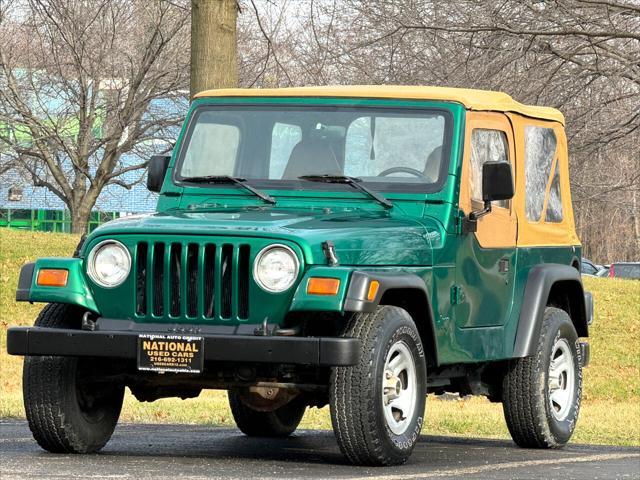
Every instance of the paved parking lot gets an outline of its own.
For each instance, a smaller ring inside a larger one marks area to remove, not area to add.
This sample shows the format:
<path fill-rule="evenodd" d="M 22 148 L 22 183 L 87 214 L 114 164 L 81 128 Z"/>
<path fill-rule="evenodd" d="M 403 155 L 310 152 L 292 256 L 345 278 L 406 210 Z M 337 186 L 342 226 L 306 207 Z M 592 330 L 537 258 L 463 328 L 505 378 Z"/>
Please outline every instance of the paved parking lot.
<path fill-rule="evenodd" d="M 102 453 L 95 455 L 51 455 L 42 450 L 34 443 L 25 421 L 0 421 L 0 478 L 5 479 L 46 478 L 156 479 L 165 478 L 219 478 L 236 479 L 263 478 L 275 480 L 300 479 L 366 478 L 380 480 L 411 480 L 427 478 L 518 479 L 550 478 L 603 479 L 617 478 L 640 479 L 640 449 L 601 446 L 571 445 L 560 451 L 522 450 L 509 441 L 423 436 L 407 465 L 391 468 L 363 468 L 348 465 L 340 453 L 331 432 L 300 431 L 288 439 L 266 440 L 245 437 L 236 430 L 202 426 L 178 425 L 120 425 Z"/>

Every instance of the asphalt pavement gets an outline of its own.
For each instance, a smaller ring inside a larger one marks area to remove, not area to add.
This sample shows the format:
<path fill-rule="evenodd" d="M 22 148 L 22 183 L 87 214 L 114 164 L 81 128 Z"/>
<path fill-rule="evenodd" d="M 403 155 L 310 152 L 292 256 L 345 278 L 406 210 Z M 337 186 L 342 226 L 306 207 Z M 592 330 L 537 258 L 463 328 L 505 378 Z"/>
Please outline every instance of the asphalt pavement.
<path fill-rule="evenodd" d="M 287 439 L 250 439 L 234 429 L 187 425 L 147 425 L 123 424 L 118 426 L 111 440 L 101 453 L 93 455 L 52 455 L 41 450 L 32 438 L 25 421 L 0 420 L 0 479 L 58 478 L 63 479 L 146 479 L 187 478 L 194 479 L 215 478 L 238 479 L 262 478 L 271 480 L 306 479 L 362 478 L 380 480 L 410 480 L 438 478 L 462 478 L 492 480 L 507 479 L 640 479 L 640 448 L 580 445 L 572 444 L 561 450 L 547 451 L 519 449 L 511 441 L 422 436 L 409 462 L 401 467 L 367 468 L 350 466 L 342 457 L 331 431 L 299 431 Z"/>

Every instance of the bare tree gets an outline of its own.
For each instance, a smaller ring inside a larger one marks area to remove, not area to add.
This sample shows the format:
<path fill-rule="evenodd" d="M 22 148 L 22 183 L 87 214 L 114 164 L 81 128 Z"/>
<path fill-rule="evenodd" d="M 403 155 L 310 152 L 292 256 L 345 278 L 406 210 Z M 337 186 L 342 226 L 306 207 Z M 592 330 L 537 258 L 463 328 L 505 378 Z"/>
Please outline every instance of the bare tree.
<path fill-rule="evenodd" d="M 136 0 L 99 0 L 89 5 L 78 0 L 20 0 L 27 5 L 26 13 L 7 17 L 0 5 L 0 150 L 12 153 L 0 170 L 17 161 L 37 184 L 46 186 L 66 201 L 71 211 L 87 214 L 104 184 L 123 182 L 119 174 L 140 165 L 121 165 L 122 153 L 139 150 L 151 140 L 163 137 L 180 119 L 146 113 L 155 98 L 173 98 L 173 92 L 187 85 L 188 18 L 191 7 L 205 10 L 194 16 L 192 91 L 236 84 L 233 48 L 237 31 L 238 84 L 255 87 L 326 84 L 412 84 L 458 86 L 506 91 L 522 102 L 559 107 L 565 115 L 570 148 L 572 184 L 577 223 L 585 253 L 600 262 L 640 258 L 640 7 L 636 0 L 504 0 L 496 3 L 471 0 L 243 0 Z M 63 110 L 49 98 L 65 99 L 71 110 Z"/>
<path fill-rule="evenodd" d="M 640 184 L 640 6 L 636 0 L 506 0 L 499 2 L 481 2 L 474 0 L 303 0 L 291 5 L 287 2 L 257 2 L 256 19 L 247 17 L 240 22 L 241 80 L 249 85 L 370 84 L 414 84 L 453 86 L 506 91 L 521 102 L 554 106 L 565 113 L 570 152 L 573 196 L 578 228 L 586 254 L 602 261 L 640 258 L 640 239 L 637 235 L 640 213 L 637 200 Z M 243 42 L 252 42 L 250 50 Z M 608 242 L 601 240 L 606 233 Z"/>
<path fill-rule="evenodd" d="M 188 57 L 185 53 L 188 42 L 188 9 L 178 2 L 134 0 L 100 0 L 89 2 L 78 0 L 26 0 L 4 7 L 0 19 L 0 145 L 5 166 L 11 163 L 27 175 L 35 186 L 45 187 L 61 199 L 70 211 L 73 233 L 85 232 L 91 211 L 101 191 L 110 184 L 131 188 L 122 175 L 137 170 L 143 173 L 150 150 L 168 146 L 165 139 L 174 137 L 171 130 L 181 123 L 188 79 Z M 123 163 L 123 154 L 136 154 L 140 161 Z"/>

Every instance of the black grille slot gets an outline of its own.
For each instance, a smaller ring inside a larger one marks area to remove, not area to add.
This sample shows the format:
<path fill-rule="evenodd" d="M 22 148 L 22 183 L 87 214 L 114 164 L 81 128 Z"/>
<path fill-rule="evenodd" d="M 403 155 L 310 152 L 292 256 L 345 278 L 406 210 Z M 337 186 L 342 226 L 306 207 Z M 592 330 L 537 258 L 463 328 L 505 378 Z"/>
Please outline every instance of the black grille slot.
<path fill-rule="evenodd" d="M 163 316 L 164 312 L 164 267 L 165 245 L 162 243 L 155 243 L 153 253 L 153 314 L 157 316 Z"/>
<path fill-rule="evenodd" d="M 186 312 L 188 317 L 196 317 L 198 312 L 198 253 L 199 249 L 197 244 L 189 244 L 187 252 L 187 308 Z"/>
<path fill-rule="evenodd" d="M 221 318 L 230 318 L 232 311 L 232 288 L 233 266 L 233 246 L 226 244 L 222 246 L 222 263 L 221 267 L 222 285 L 221 310 Z"/>
<path fill-rule="evenodd" d="M 238 277 L 238 317 L 242 319 L 247 319 L 249 316 L 249 286 L 250 264 L 250 249 L 249 245 L 242 245 L 239 250 Z"/>
<path fill-rule="evenodd" d="M 146 272 L 148 248 L 148 244 L 143 242 L 138 244 L 136 259 L 136 314 L 141 315 L 146 315 Z"/>
<path fill-rule="evenodd" d="M 207 318 L 213 318 L 215 313 L 215 259 L 216 245 L 209 244 L 205 246 L 203 277 L 204 275 L 204 316 Z"/>
<path fill-rule="evenodd" d="M 170 315 L 176 317 L 180 315 L 180 292 L 181 270 L 181 256 L 182 248 L 180 244 L 171 244 L 170 253 L 170 299 Z"/>
<path fill-rule="evenodd" d="M 192 319 L 238 319 L 247 320 L 250 315 L 249 308 L 251 265 L 251 251 L 249 245 L 215 244 L 192 240 L 188 243 L 138 242 L 134 269 L 135 277 L 135 315 L 142 317 L 182 317 Z"/>

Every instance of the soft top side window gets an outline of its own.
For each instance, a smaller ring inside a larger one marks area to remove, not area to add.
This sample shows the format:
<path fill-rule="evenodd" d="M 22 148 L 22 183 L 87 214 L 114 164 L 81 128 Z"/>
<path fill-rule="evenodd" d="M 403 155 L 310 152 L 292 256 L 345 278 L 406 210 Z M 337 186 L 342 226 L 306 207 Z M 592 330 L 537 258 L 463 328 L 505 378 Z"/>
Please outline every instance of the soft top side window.
<path fill-rule="evenodd" d="M 525 208 L 527 219 L 533 222 L 540 222 L 543 218 L 545 222 L 558 223 L 563 221 L 563 213 L 560 183 L 560 171 L 558 163 L 557 146 L 557 140 L 554 129 L 531 125 L 527 125 L 524 130 L 525 170 Z"/>
<path fill-rule="evenodd" d="M 489 161 L 509 162 L 508 149 L 508 140 L 504 131 L 492 129 L 473 129 L 471 138 L 470 193 L 472 201 L 482 202 L 482 172 L 483 164 Z M 509 200 L 493 201 L 493 207 L 509 208 Z"/>

